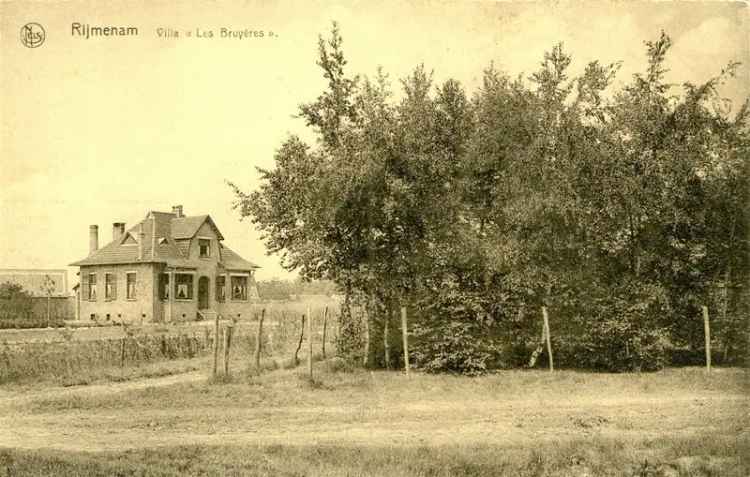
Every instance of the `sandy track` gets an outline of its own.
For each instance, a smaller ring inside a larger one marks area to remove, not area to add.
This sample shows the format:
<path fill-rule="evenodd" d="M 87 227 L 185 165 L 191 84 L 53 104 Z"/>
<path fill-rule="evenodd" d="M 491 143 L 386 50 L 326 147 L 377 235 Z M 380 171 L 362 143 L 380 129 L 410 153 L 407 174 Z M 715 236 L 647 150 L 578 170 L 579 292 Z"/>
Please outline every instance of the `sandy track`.
<path fill-rule="evenodd" d="M 25 403 L 43 399 L 49 399 L 65 397 L 103 395 L 119 393 L 152 387 L 160 387 L 183 383 L 195 382 L 206 378 L 205 372 L 195 371 L 161 377 L 145 378 L 116 383 L 107 383 L 65 387 L 51 387 L 40 390 L 0 390 L 0 408 L 4 409 L 11 406 L 21 406 Z"/>
<path fill-rule="evenodd" d="M 158 408 L 145 407 L 83 410 L 75 409 L 28 414 L 21 406 L 39 399 L 79 395 L 102 395 L 203 380 L 205 374 L 193 372 L 180 375 L 115 384 L 49 390 L 0 400 L 0 447 L 100 451 L 187 445 L 306 445 L 317 444 L 355 446 L 489 445 L 508 446 L 529 445 L 542 441 L 575 439 L 601 436 L 621 439 L 687 435 L 708 431 L 742 434 L 748 432 L 748 398 L 738 394 L 667 395 L 653 396 L 618 396 L 579 399 L 563 396 L 544 402 L 524 398 L 490 401 L 418 399 L 404 404 L 352 403 L 333 405 L 311 401 L 310 405 L 255 406 L 238 402 L 226 408 L 200 404 L 187 408 L 172 408 L 166 403 Z M 16 413 L 6 405 L 13 403 Z"/>
<path fill-rule="evenodd" d="M 489 445 L 506 446 L 532 445 L 541 441 L 604 437 L 623 439 L 691 435 L 708 432 L 717 435 L 747 435 L 750 428 L 750 397 L 738 387 L 727 393 L 715 386 L 694 387 L 692 383 L 676 385 L 670 377 L 650 376 L 658 390 L 643 391 L 641 386 L 625 386 L 626 377 L 586 376 L 587 385 L 571 384 L 569 379 L 579 379 L 581 375 L 570 375 L 567 383 L 553 382 L 526 383 L 519 393 L 491 387 L 493 378 L 466 381 L 423 376 L 409 379 L 399 375 L 384 373 L 365 378 L 360 375 L 345 375 L 329 389 L 314 390 L 301 385 L 293 370 L 268 374 L 261 385 L 204 386 L 206 370 L 120 383 L 21 391 L 0 390 L 0 447 L 99 451 L 186 445 L 300 445 L 385 446 Z M 80 406 L 66 407 L 78 396 L 89 399 Z M 508 379 L 534 376 L 519 374 Z M 129 392 L 154 388 L 152 392 Z M 606 384 L 620 383 L 613 388 Z"/>

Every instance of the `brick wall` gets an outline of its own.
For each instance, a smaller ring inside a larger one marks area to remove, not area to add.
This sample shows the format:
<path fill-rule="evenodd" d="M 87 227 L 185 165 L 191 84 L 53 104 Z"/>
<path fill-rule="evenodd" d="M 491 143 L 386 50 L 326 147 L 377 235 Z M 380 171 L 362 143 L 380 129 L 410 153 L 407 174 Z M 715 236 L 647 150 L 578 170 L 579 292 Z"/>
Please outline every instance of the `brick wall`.
<path fill-rule="evenodd" d="M 107 265 L 99 266 L 81 266 L 81 311 L 80 320 L 85 321 L 91 320 L 91 315 L 95 315 L 98 321 L 112 321 L 129 323 L 152 322 L 160 318 L 154 298 L 155 289 L 154 284 L 156 275 L 155 264 L 144 264 Z M 126 272 L 136 272 L 136 291 L 134 299 L 128 299 L 126 291 Z M 105 294 L 105 273 L 112 274 L 116 291 L 114 299 L 106 299 Z M 97 292 L 96 301 L 88 300 L 88 277 L 89 273 L 96 273 L 96 284 Z"/>

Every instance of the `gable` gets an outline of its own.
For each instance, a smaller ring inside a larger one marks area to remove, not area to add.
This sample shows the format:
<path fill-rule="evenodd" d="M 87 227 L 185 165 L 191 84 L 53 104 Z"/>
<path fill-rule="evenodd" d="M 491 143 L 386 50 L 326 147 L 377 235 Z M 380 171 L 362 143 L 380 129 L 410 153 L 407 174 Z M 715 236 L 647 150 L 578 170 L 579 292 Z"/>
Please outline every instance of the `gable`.
<path fill-rule="evenodd" d="M 135 245 L 137 244 L 137 240 L 135 238 L 131 233 L 127 233 L 123 240 L 121 242 L 122 245 Z"/>
<path fill-rule="evenodd" d="M 195 234 L 195 238 L 209 238 L 215 240 L 218 238 L 217 232 L 215 228 L 213 227 L 206 221 L 198 229 Z"/>
<path fill-rule="evenodd" d="M 137 223 L 124 233 L 122 238 L 111 242 L 95 251 L 85 258 L 70 265 L 76 266 L 154 262 L 185 265 L 193 265 L 192 260 L 199 257 L 199 238 L 211 239 L 211 247 L 209 257 L 219 261 L 223 258 L 220 243 L 224 238 L 209 215 L 177 217 L 173 214 L 157 212 L 150 212 L 145 219 Z M 141 231 L 144 237 L 143 244 L 139 244 Z M 239 265 L 247 268 L 247 263 Z"/>
<path fill-rule="evenodd" d="M 171 221 L 171 228 L 172 238 L 179 240 L 180 239 L 192 239 L 204 225 L 208 224 L 212 228 L 215 235 L 220 241 L 224 238 L 209 215 L 202 215 L 200 216 L 193 216 L 174 218 Z"/>

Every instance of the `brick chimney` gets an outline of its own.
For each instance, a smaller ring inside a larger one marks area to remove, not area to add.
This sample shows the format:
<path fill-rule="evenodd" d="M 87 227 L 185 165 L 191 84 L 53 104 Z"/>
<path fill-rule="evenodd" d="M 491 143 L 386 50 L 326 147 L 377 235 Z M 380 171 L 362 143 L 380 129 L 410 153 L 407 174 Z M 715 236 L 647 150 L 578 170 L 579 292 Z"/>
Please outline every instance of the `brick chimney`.
<path fill-rule="evenodd" d="M 115 222 L 114 224 L 113 222 L 112 237 L 113 241 L 115 241 L 119 239 L 123 236 L 125 228 L 125 223 L 119 222 Z"/>
<path fill-rule="evenodd" d="M 176 215 L 179 218 L 184 217 L 183 212 L 183 206 L 181 205 L 176 205 L 172 207 L 172 213 Z"/>
<path fill-rule="evenodd" d="M 141 223 L 140 226 L 139 230 L 138 249 L 138 260 L 143 260 L 144 256 L 144 250 L 145 232 L 143 227 L 143 223 Z"/>
<path fill-rule="evenodd" d="M 90 225 L 89 230 L 89 254 L 93 254 L 94 252 L 98 250 L 98 225 Z"/>
<path fill-rule="evenodd" d="M 151 218 L 152 237 L 151 254 L 151 258 L 153 259 L 155 258 L 157 241 L 156 236 L 156 226 L 155 215 L 153 214 L 152 213 Z"/>

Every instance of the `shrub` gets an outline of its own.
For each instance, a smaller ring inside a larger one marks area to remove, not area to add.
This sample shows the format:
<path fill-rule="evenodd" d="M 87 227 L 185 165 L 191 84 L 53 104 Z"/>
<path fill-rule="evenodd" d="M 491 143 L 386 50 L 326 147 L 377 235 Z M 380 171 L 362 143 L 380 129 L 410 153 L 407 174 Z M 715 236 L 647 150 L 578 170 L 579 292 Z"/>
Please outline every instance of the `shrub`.
<path fill-rule="evenodd" d="M 594 298 L 578 299 L 570 305 L 589 312 L 572 314 L 571 325 L 553 337 L 555 348 L 564 361 L 580 367 L 612 372 L 635 371 L 653 371 L 663 368 L 668 362 L 669 330 L 658 325 L 661 317 L 670 312 L 667 295 L 660 286 L 635 282 L 628 282 L 623 284 L 588 292 Z"/>
<path fill-rule="evenodd" d="M 420 319 L 415 321 L 412 326 L 414 341 L 412 354 L 416 365 L 429 372 L 453 372 L 468 375 L 479 375 L 490 369 L 506 366 L 502 357 L 503 341 L 498 335 L 497 325 L 503 317 L 497 306 L 498 300 L 485 290 L 468 290 L 454 280 L 445 280 L 432 290 L 427 290 L 420 301 Z"/>
<path fill-rule="evenodd" d="M 420 325 L 415 325 L 412 332 L 415 337 L 415 348 L 412 354 L 416 365 L 428 372 L 454 372 L 466 375 L 480 375 L 493 368 L 498 367 L 499 346 L 490 338 L 486 337 L 486 331 L 479 324 L 456 321 L 447 321 L 428 328 Z"/>

